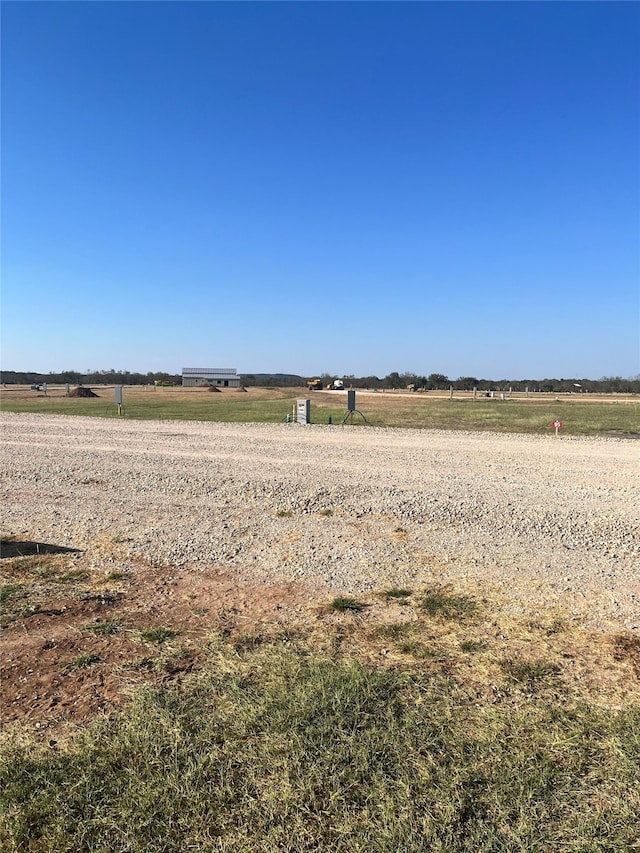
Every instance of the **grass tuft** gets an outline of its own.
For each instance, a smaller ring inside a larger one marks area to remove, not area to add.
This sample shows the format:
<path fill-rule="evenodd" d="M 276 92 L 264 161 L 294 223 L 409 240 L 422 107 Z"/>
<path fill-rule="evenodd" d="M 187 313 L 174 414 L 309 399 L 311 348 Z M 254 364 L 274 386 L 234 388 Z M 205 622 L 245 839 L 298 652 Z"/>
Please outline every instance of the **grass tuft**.
<path fill-rule="evenodd" d="M 19 600 L 25 598 L 28 594 L 28 589 L 23 584 L 17 583 L 10 583 L 12 584 L 7 584 L 0 587 L 0 603 L 4 604 L 6 602 Z"/>
<path fill-rule="evenodd" d="M 77 670 L 91 667 L 101 662 L 101 657 L 97 654 L 88 653 L 88 654 L 79 655 L 71 661 L 66 664 L 64 668 L 65 672 L 70 672 Z"/>
<path fill-rule="evenodd" d="M 140 634 L 141 638 L 144 642 L 151 643 L 161 644 L 178 636 L 179 632 L 165 627 L 158 627 L 141 631 Z"/>
<path fill-rule="evenodd" d="M 383 592 L 383 596 L 388 600 L 391 599 L 396 600 L 400 603 L 401 602 L 406 602 L 406 599 L 412 595 L 412 591 L 407 589 L 401 588 L 391 588 Z"/>
<path fill-rule="evenodd" d="M 500 664 L 503 671 L 512 682 L 528 690 L 536 690 L 546 683 L 557 678 L 560 671 L 558 665 L 549 661 L 541 660 L 528 661 L 523 659 L 505 659 Z"/>
<path fill-rule="evenodd" d="M 103 582 L 107 583 L 111 581 L 126 581 L 131 580 L 131 574 L 127 572 L 119 571 L 112 571 L 105 577 Z"/>
<path fill-rule="evenodd" d="M 468 653 L 472 653 L 480 651 L 486 648 L 486 643 L 479 641 L 469 640 L 465 640 L 460 643 L 460 648 L 462 652 Z"/>
<path fill-rule="evenodd" d="M 350 611 L 351 612 L 360 612 L 370 605 L 368 605 L 351 597 L 336 597 L 330 604 L 330 609 L 340 612 Z"/>
<path fill-rule="evenodd" d="M 474 599 L 468 596 L 453 593 L 440 586 L 424 592 L 420 602 L 421 609 L 429 616 L 439 616 L 448 620 L 463 619 L 477 614 L 478 606 Z"/>

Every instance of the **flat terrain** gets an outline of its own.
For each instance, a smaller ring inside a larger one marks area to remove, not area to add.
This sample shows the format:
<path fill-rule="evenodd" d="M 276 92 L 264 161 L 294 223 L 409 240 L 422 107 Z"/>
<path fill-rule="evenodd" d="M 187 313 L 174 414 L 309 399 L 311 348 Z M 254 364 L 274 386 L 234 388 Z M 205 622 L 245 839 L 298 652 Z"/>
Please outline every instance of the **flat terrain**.
<path fill-rule="evenodd" d="M 491 399 L 468 392 L 431 391 L 424 393 L 401 391 L 357 391 L 354 424 L 363 424 L 363 416 L 369 425 L 406 428 L 483 431 L 548 435 L 553 432 L 551 424 L 559 419 L 563 424 L 562 435 L 606 435 L 640 437 L 640 409 L 638 396 L 627 394 L 614 395 L 499 392 Z M 252 422 L 281 423 L 291 416 L 298 398 L 310 398 L 311 418 L 314 424 L 340 424 L 347 412 L 347 393 L 331 391 L 310 392 L 305 388 L 249 388 L 245 390 L 224 389 L 219 393 L 212 393 L 206 388 L 125 386 L 123 390 L 123 412 L 126 419 L 183 420 L 247 423 Z M 119 416 L 113 386 L 96 385 L 91 389 L 96 396 L 88 398 L 72 396 L 78 390 L 72 387 L 68 397 L 64 386 L 49 386 L 47 392 L 30 390 L 27 386 L 8 386 L 0 389 L 0 402 L 4 411 L 49 414 L 66 414 L 109 418 Z"/>
<path fill-rule="evenodd" d="M 197 666 L 199 646 L 212 628 L 243 634 L 271 624 L 302 625 L 412 621 L 414 607 L 383 595 L 385 590 L 447 590 L 480 603 L 482 616 L 473 628 L 477 641 L 519 656 L 542 647 L 606 704 L 637 693 L 640 672 L 639 489 L 638 443 L 624 439 L 316 426 L 145 421 L 3 413 L 2 420 L 3 723 L 23 720 L 44 727 L 63 721 L 80 722 L 121 702 L 129 685 L 149 677 L 173 678 Z M 407 656 L 387 640 L 367 638 L 358 650 L 366 658 L 401 665 Z M 336 596 L 353 596 L 367 606 L 361 615 L 328 613 L 326 604 Z M 446 659 L 448 644 L 465 639 L 448 626 L 432 638 Z M 467 677 L 489 682 L 468 664 Z"/>

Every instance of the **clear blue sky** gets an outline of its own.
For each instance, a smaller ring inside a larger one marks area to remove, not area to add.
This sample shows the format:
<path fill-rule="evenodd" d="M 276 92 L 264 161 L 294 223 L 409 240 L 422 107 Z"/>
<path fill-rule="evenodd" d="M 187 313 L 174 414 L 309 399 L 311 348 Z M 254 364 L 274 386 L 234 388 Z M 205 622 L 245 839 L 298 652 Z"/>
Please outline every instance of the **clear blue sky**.
<path fill-rule="evenodd" d="M 486 378 L 598 377 L 640 374 L 640 4 L 607 2 L 406 3 L 4 2 L 2 9 L 2 362 L 6 370 L 118 369 L 179 372 L 183 366 L 234 367 L 241 371 L 383 375 L 395 370 Z"/>

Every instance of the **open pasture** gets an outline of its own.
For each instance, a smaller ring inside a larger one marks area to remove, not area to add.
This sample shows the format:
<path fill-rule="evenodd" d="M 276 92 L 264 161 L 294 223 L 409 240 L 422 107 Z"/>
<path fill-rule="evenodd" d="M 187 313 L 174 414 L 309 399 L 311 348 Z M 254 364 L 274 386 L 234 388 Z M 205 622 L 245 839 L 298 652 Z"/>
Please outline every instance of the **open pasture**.
<path fill-rule="evenodd" d="M 640 436 L 640 409 L 636 395 L 543 394 L 505 393 L 490 399 L 468 392 L 436 392 L 420 393 L 356 390 L 356 405 L 371 426 L 548 434 L 552 431 L 551 423 L 557 420 L 563 421 L 562 434 Z M 213 393 L 204 388 L 125 386 L 123 393 L 124 417 L 141 420 L 184 420 L 241 423 L 277 423 L 285 421 L 294 409 L 296 399 L 303 397 L 311 399 L 311 415 L 313 423 L 340 425 L 346 412 L 346 392 L 311 392 L 303 388 L 248 388 L 245 393 L 230 388 Z M 64 386 L 49 386 L 47 393 L 32 391 L 27 386 L 8 386 L 2 390 L 0 399 L 3 411 L 77 415 L 97 417 L 119 417 L 112 386 L 93 386 L 95 398 L 67 398 Z M 353 423 L 360 426 L 364 422 L 356 415 Z"/>

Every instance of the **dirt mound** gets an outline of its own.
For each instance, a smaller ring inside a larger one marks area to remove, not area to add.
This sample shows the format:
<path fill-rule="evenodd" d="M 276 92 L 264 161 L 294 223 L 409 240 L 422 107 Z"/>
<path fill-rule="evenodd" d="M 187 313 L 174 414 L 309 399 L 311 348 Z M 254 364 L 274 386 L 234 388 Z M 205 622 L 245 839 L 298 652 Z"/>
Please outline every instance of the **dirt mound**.
<path fill-rule="evenodd" d="M 220 393 L 220 389 L 216 386 L 212 385 L 209 385 L 207 389 L 210 392 Z"/>
<path fill-rule="evenodd" d="M 88 387 L 78 386 L 69 392 L 69 397 L 87 397 L 85 398 L 94 397 L 100 397 Z"/>

